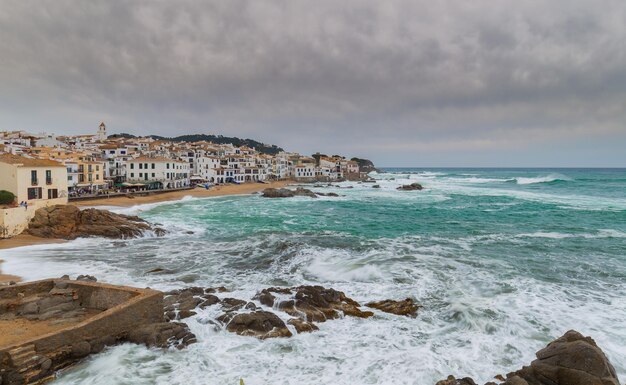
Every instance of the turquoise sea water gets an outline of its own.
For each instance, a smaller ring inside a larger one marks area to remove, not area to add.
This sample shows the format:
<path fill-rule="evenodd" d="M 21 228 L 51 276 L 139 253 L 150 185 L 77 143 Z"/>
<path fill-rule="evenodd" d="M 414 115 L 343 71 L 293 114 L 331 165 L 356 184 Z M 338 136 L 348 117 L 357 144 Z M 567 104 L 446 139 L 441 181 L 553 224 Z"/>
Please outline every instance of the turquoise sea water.
<path fill-rule="evenodd" d="M 322 192 L 337 192 L 341 197 L 266 199 L 256 195 L 184 200 L 173 203 L 139 206 L 118 212 L 137 214 L 170 230 L 165 238 L 152 237 L 123 241 L 88 239 L 60 245 L 39 246 L 3 251 L 6 271 L 29 278 L 89 273 L 109 282 L 168 289 L 191 285 L 208 286 L 224 285 L 235 290 L 227 296 L 249 299 L 261 288 L 279 285 L 319 284 L 338 289 L 359 301 L 412 297 L 425 306 L 415 320 L 381 313 L 367 320 L 346 318 L 320 324 L 320 331 L 287 339 L 263 341 L 237 336 L 206 323 L 220 314 L 218 307 L 209 308 L 187 322 L 201 341 L 183 352 L 162 352 L 128 344 L 111 348 L 62 375 L 56 384 L 236 384 L 243 377 L 246 384 L 432 384 L 450 374 L 469 375 L 482 383 L 530 362 L 538 349 L 571 328 L 594 337 L 608 355 L 623 382 L 626 375 L 626 169 L 388 169 L 372 175 L 382 188 L 374 189 L 370 183 L 347 182 L 311 189 Z M 413 182 L 423 183 L 425 190 L 412 192 L 396 191 L 397 186 Z M 158 266 L 173 271 L 169 274 L 151 275 L 145 272 Z"/>

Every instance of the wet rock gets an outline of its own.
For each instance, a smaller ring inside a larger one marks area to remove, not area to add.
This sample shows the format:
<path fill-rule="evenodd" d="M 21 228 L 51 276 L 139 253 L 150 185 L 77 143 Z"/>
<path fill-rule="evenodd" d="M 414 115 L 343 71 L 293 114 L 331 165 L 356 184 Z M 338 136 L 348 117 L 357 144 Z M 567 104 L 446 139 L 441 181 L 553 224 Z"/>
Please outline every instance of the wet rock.
<path fill-rule="evenodd" d="M 381 186 L 377 184 L 376 184 L 372 186 L 372 188 L 379 189 L 381 188 Z"/>
<path fill-rule="evenodd" d="M 308 322 L 298 318 L 293 318 L 288 321 L 288 324 L 293 325 L 298 333 L 302 333 L 311 332 L 319 330 L 319 328 L 314 324 L 310 322 Z"/>
<path fill-rule="evenodd" d="M 576 331 L 570 330 L 561 337 L 550 343 L 543 349 L 536 353 L 537 359 L 530 364 L 515 372 L 509 373 L 502 385 L 620 385 L 614 368 L 602 351 L 591 337 L 585 337 Z M 447 380 L 441 381 L 436 385 L 466 385 L 465 383 L 445 382 L 455 378 L 451 376 Z M 474 381 L 466 383 L 470 385 L 474 385 Z"/>
<path fill-rule="evenodd" d="M 80 275 L 75 279 L 78 281 L 84 281 L 93 282 L 97 282 L 97 278 L 91 275 Z"/>
<path fill-rule="evenodd" d="M 197 342 L 196 336 L 190 331 L 186 324 L 177 322 L 164 322 L 144 325 L 130 332 L 128 336 L 128 341 L 139 344 L 143 344 L 149 347 L 153 347 L 164 348 L 173 347 L 181 349 L 193 343 Z"/>
<path fill-rule="evenodd" d="M 458 379 L 458 380 L 453 376 L 450 375 L 446 380 L 442 380 L 437 382 L 436 385 L 476 385 L 476 383 L 470 378 L 466 378 Z"/>
<path fill-rule="evenodd" d="M 343 315 L 365 318 L 372 316 L 372 312 L 359 310 L 360 304 L 348 297 L 342 292 L 320 286 L 302 286 L 289 289 L 278 289 L 274 288 L 264 289 L 255 296 L 260 301 L 267 306 L 274 306 L 276 297 L 272 293 L 290 294 L 291 298 L 278 303 L 278 309 L 283 311 L 294 317 L 301 318 L 310 322 L 323 322 L 329 319 L 339 318 Z"/>
<path fill-rule="evenodd" d="M 268 188 L 263 191 L 262 197 L 271 198 L 287 198 L 297 196 L 307 196 L 313 198 L 317 198 L 317 194 L 310 190 L 299 187 L 294 190 L 283 188 L 276 189 L 274 188 Z"/>
<path fill-rule="evenodd" d="M 423 306 L 415 303 L 413 299 L 409 298 L 400 301 L 390 300 L 386 300 L 375 302 L 371 302 L 366 304 L 367 307 L 374 308 L 392 314 L 408 316 L 414 318 L 417 316 L 417 310 Z"/>
<path fill-rule="evenodd" d="M 247 305 L 248 301 L 238 299 L 234 298 L 224 298 L 221 302 L 224 311 L 229 312 L 236 311 L 241 309 L 245 306 Z"/>
<path fill-rule="evenodd" d="M 281 319 L 272 312 L 260 310 L 248 313 L 239 313 L 241 314 L 228 313 L 224 314 L 217 319 L 225 325 L 227 330 L 243 336 L 253 336 L 262 339 L 282 337 L 291 337 L 292 334 Z"/>
<path fill-rule="evenodd" d="M 82 210 L 72 205 L 55 205 L 38 209 L 29 224 L 27 231 L 30 235 L 46 238 L 75 239 L 81 237 L 96 236 L 110 238 L 133 238 L 141 236 L 145 231 L 152 231 L 159 235 L 163 235 L 165 231 L 161 229 L 155 228 L 139 217 L 117 214 L 104 210 L 90 208 Z"/>
<path fill-rule="evenodd" d="M 398 190 L 405 191 L 409 191 L 422 190 L 423 188 L 423 186 L 421 184 L 417 183 L 411 183 L 413 184 L 405 185 L 401 186 L 396 189 Z"/>
<path fill-rule="evenodd" d="M 146 274 L 172 274 L 176 272 L 172 270 L 159 267 L 146 271 Z"/>
<path fill-rule="evenodd" d="M 336 193 L 331 192 L 327 193 L 318 193 L 320 192 L 316 193 L 319 196 L 334 197 L 338 197 L 340 196 Z"/>
<path fill-rule="evenodd" d="M 177 320 L 184 319 L 197 314 L 195 310 L 198 307 L 202 309 L 220 302 L 219 298 L 214 295 L 205 293 L 208 290 L 201 287 L 189 287 L 183 289 L 173 290 L 165 293 L 163 301 L 164 307 L 164 311 L 166 320 Z"/>

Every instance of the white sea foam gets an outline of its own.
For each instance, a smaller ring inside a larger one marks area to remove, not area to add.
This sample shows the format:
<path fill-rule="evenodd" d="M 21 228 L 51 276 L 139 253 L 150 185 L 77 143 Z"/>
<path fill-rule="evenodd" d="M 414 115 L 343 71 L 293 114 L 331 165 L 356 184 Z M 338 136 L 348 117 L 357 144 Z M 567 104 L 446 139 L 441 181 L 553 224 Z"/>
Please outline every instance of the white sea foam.
<path fill-rule="evenodd" d="M 515 178 L 517 184 L 522 185 L 534 184 L 541 183 L 547 183 L 557 181 L 571 181 L 572 179 L 564 175 L 560 174 L 551 174 L 546 176 L 530 177 L 521 177 Z"/>

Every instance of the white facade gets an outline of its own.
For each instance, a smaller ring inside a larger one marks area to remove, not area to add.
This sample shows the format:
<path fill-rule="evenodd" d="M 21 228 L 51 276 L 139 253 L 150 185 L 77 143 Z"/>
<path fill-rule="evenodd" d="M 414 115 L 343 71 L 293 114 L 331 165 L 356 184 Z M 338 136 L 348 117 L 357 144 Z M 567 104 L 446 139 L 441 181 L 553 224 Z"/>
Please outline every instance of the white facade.
<path fill-rule="evenodd" d="M 144 183 L 153 182 L 160 182 L 162 189 L 169 189 L 186 187 L 190 185 L 190 178 L 189 165 L 187 162 L 164 158 L 155 158 L 141 157 L 127 161 L 126 176 L 127 182 L 140 182 Z"/>

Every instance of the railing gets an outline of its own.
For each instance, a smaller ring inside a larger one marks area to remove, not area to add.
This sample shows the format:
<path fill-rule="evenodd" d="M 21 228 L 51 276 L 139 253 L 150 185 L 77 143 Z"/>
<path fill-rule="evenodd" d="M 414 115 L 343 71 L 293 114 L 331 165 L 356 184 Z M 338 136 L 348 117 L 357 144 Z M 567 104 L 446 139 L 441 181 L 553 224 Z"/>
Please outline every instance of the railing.
<path fill-rule="evenodd" d="M 49 185 L 53 184 L 52 183 L 52 178 L 47 178 L 46 180 L 46 184 Z"/>
<path fill-rule="evenodd" d="M 31 185 L 35 186 L 38 185 L 38 179 L 34 178 L 31 178 Z"/>

